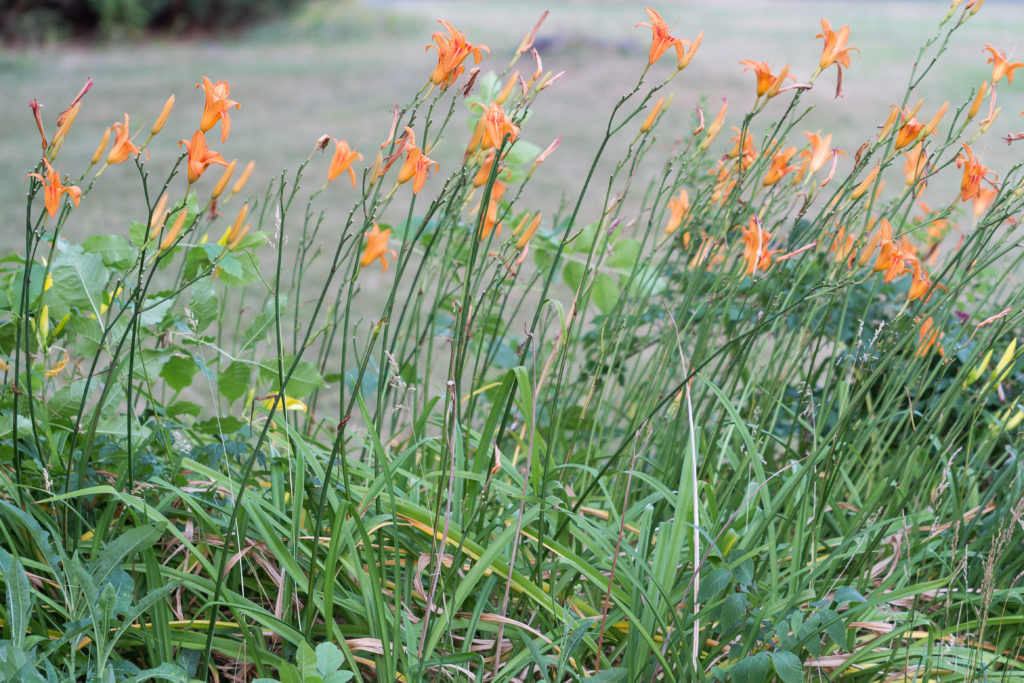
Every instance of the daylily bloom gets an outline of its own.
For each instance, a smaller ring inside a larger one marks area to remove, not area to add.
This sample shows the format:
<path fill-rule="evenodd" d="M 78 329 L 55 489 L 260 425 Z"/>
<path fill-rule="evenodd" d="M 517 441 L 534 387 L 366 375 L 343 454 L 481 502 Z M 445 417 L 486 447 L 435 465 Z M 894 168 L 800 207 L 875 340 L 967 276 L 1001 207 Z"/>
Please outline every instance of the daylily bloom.
<path fill-rule="evenodd" d="M 464 72 L 465 66 L 461 63 L 472 54 L 474 58 L 474 63 L 479 64 L 482 59 L 482 51 L 491 52 L 486 45 L 475 45 L 466 41 L 465 34 L 459 31 L 446 21 L 437 20 L 448 32 L 448 36 L 436 31 L 432 36 L 435 44 L 426 46 L 426 50 L 433 48 L 438 52 L 438 63 L 431 75 L 432 83 L 446 89 Z"/>
<path fill-rule="evenodd" d="M 344 171 L 348 171 L 352 183 L 352 187 L 356 187 L 356 176 L 354 170 L 350 167 L 354 161 L 363 159 L 363 155 L 351 149 L 346 141 L 342 139 L 334 139 L 336 149 L 332 158 L 328 171 L 328 182 L 332 181 Z"/>
<path fill-rule="evenodd" d="M 788 173 L 797 169 L 797 167 L 788 165 L 790 160 L 796 155 L 798 150 L 795 146 L 791 146 L 774 155 L 769 168 L 765 175 L 763 182 L 763 186 L 769 186 L 774 184 L 780 180 Z"/>
<path fill-rule="evenodd" d="M 922 177 L 927 166 L 927 155 L 925 151 L 923 142 L 918 142 L 913 148 L 905 153 L 906 160 L 903 167 L 903 172 L 906 177 L 906 185 L 911 186 Z M 924 188 L 925 182 L 920 188 Z"/>
<path fill-rule="evenodd" d="M 998 176 L 994 172 L 990 171 L 976 159 L 967 143 L 962 143 L 966 154 L 960 154 L 956 159 L 957 167 L 964 169 L 961 184 L 960 200 L 965 202 L 979 196 L 981 188 L 980 184 L 983 179 L 993 185 Z M 987 178 L 989 174 L 993 175 L 992 179 Z"/>
<path fill-rule="evenodd" d="M 824 69 L 834 63 L 848 68 L 850 64 L 849 52 L 854 49 L 859 53 L 859 49 L 847 46 L 850 30 L 848 25 L 842 26 L 839 32 L 835 32 L 828 21 L 822 17 L 821 22 L 823 32 L 814 37 L 823 38 L 825 42 L 819 65 L 820 69 Z"/>
<path fill-rule="evenodd" d="M 492 187 L 488 206 L 481 229 L 480 239 L 484 240 L 488 238 L 492 231 L 497 235 L 500 235 L 502 224 L 497 221 L 497 216 L 500 205 L 500 201 L 507 188 L 506 184 L 497 180 Z"/>
<path fill-rule="evenodd" d="M 998 187 L 993 186 L 988 188 L 979 188 L 978 195 L 973 199 L 972 211 L 974 219 L 979 220 L 988 211 L 999 191 Z"/>
<path fill-rule="evenodd" d="M 747 265 L 745 271 L 747 275 L 753 275 L 759 270 L 765 271 L 770 268 L 772 261 L 772 255 L 782 250 L 768 250 L 767 246 L 771 238 L 771 234 L 763 230 L 759 221 L 756 216 L 751 216 L 747 227 L 743 228 L 744 258 Z"/>
<path fill-rule="evenodd" d="M 188 152 L 188 160 L 187 164 L 188 174 L 188 181 L 190 185 L 196 182 L 210 164 L 217 164 L 228 167 L 228 162 L 224 160 L 220 154 L 211 150 L 207 146 L 205 136 L 201 130 L 196 130 L 190 141 L 184 139 L 179 141 L 179 146 L 184 144 Z"/>
<path fill-rule="evenodd" d="M 384 256 L 390 253 L 392 258 L 397 258 L 397 253 L 393 250 L 387 249 L 387 245 L 391 233 L 391 229 L 381 230 L 375 222 L 370 232 L 365 233 L 367 239 L 367 243 L 360 264 L 362 268 L 379 259 L 382 265 L 382 272 L 386 272 L 388 265 L 388 261 Z"/>
<path fill-rule="evenodd" d="M 734 126 L 730 128 L 738 133 L 729 140 L 734 143 L 733 147 L 725 156 L 730 159 L 739 158 L 741 167 L 744 171 L 756 160 L 757 156 L 756 149 L 753 143 L 753 136 L 748 132 L 744 134 L 738 127 Z"/>
<path fill-rule="evenodd" d="M 913 280 L 908 295 L 908 302 L 923 298 L 923 302 L 927 302 L 931 295 L 931 290 L 935 287 L 941 287 L 945 289 L 944 285 L 933 284 L 927 271 L 921 266 L 919 261 L 915 259 L 911 262 L 913 273 Z"/>
<path fill-rule="evenodd" d="M 439 167 L 436 161 L 429 159 L 417 146 L 413 145 L 407 149 L 406 159 L 398 174 L 397 180 L 399 184 L 406 182 L 411 178 L 415 178 L 413 184 L 413 194 L 418 193 L 423 186 L 427 177 L 430 165 L 433 165 L 436 173 Z"/>
<path fill-rule="evenodd" d="M 995 84 L 1005 75 L 1009 83 L 1012 84 L 1013 75 L 1015 70 L 1020 67 L 1024 66 L 1024 62 L 1009 62 L 1005 51 L 998 50 L 989 44 L 985 44 L 983 51 L 988 50 L 993 56 L 986 61 L 993 64 L 992 83 Z"/>
<path fill-rule="evenodd" d="M 124 162 L 132 155 L 138 156 L 140 149 L 130 141 L 129 116 L 126 112 L 124 119 L 124 123 L 115 122 L 109 130 L 113 131 L 115 135 L 115 140 L 107 156 L 106 164 L 118 164 Z"/>
<path fill-rule="evenodd" d="M 808 172 L 812 174 L 817 172 L 831 156 L 832 148 L 831 149 L 832 134 L 821 137 L 816 133 L 804 132 L 810 144 L 810 150 L 805 150 L 808 154 Z M 836 154 L 845 156 L 845 152 L 836 149 Z"/>
<path fill-rule="evenodd" d="M 887 219 L 883 218 L 879 222 L 879 226 L 878 231 L 873 234 L 871 238 L 863 249 L 859 258 L 859 265 L 864 266 L 872 257 L 876 248 L 881 244 L 884 245 L 892 242 L 892 230 L 891 225 Z"/>
<path fill-rule="evenodd" d="M 228 98 L 230 87 L 226 81 L 211 82 L 206 76 L 202 76 L 202 83 L 196 84 L 196 88 L 203 88 L 206 97 L 204 110 L 199 128 L 204 133 L 209 131 L 220 120 L 221 128 L 222 142 L 226 141 L 230 130 L 230 118 L 227 111 L 232 107 L 238 109 L 241 104 Z"/>
<path fill-rule="evenodd" d="M 500 104 L 494 102 L 486 108 L 479 120 L 466 152 L 470 153 L 478 148 L 482 149 L 499 148 L 507 136 L 509 145 L 516 140 L 520 130 L 505 113 Z M 473 105 L 483 107 L 480 103 Z"/>
<path fill-rule="evenodd" d="M 744 66 L 744 72 L 752 69 L 755 73 L 757 81 L 756 89 L 757 97 L 767 94 L 768 98 L 770 98 L 777 94 L 785 78 L 796 79 L 788 74 L 789 68 L 788 64 L 785 65 L 777 76 L 771 73 L 770 68 L 767 62 L 751 60 L 742 60 L 738 63 Z"/>
<path fill-rule="evenodd" d="M 922 140 L 927 136 L 932 133 L 947 110 L 949 104 L 947 100 L 940 108 L 934 117 L 926 124 L 919 121 L 916 116 L 907 111 L 901 112 L 904 122 L 897 134 L 895 145 L 896 150 L 901 149 L 917 140 Z"/>
<path fill-rule="evenodd" d="M 61 196 L 66 193 L 72 200 L 75 206 L 78 207 L 82 191 L 78 186 L 62 186 L 60 175 L 54 170 L 49 161 L 44 158 L 43 162 L 46 168 L 46 177 L 36 173 L 29 173 L 26 178 L 33 177 L 39 180 L 44 186 L 44 206 L 51 217 L 55 216 L 59 207 Z"/>
<path fill-rule="evenodd" d="M 931 316 L 921 322 L 918 345 L 915 357 L 923 358 L 928 355 L 931 349 L 938 341 L 943 336 L 935 325 Z M 944 351 L 941 344 L 938 344 L 938 350 L 939 354 L 944 356 Z"/>
<path fill-rule="evenodd" d="M 648 27 L 652 32 L 652 40 L 649 55 L 649 65 L 653 65 L 668 49 L 677 45 L 681 40 L 669 35 L 669 28 L 658 12 L 648 6 L 646 9 L 651 21 L 650 23 L 642 22 L 635 25 L 635 27 L 644 26 Z"/>
<path fill-rule="evenodd" d="M 668 222 L 665 229 L 665 234 L 670 235 L 677 230 L 688 215 L 691 207 L 687 191 L 681 188 L 678 195 L 671 197 L 668 202 L 668 206 L 670 214 Z M 688 235 L 684 235 L 684 243 L 689 241 Z"/>
<path fill-rule="evenodd" d="M 847 234 L 845 226 L 840 227 L 834 238 L 829 250 L 836 252 L 835 259 L 838 262 L 847 260 L 851 258 L 855 242 L 855 236 L 851 234 Z"/>
<path fill-rule="evenodd" d="M 488 153 L 475 176 L 472 182 L 473 187 L 480 187 L 487 183 L 493 169 L 495 162 L 495 152 L 492 148 Z M 511 177 L 511 170 L 506 168 L 500 164 L 500 158 L 497 162 L 498 166 L 496 174 L 496 177 L 500 177 L 505 170 L 504 176 L 507 178 Z"/>

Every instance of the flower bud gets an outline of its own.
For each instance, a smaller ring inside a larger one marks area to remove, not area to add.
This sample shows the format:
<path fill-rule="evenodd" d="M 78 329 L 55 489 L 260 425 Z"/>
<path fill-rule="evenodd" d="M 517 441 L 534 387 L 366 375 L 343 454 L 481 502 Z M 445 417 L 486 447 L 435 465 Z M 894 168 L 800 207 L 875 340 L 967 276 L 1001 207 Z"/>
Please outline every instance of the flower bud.
<path fill-rule="evenodd" d="M 100 142 L 90 161 L 90 165 L 95 165 L 103 156 L 109 141 L 111 130 L 109 128 L 105 129 Z"/>
<path fill-rule="evenodd" d="M 243 189 L 253 170 L 255 161 L 254 160 L 249 162 L 249 163 L 243 171 L 242 175 L 232 188 L 231 195 L 238 194 Z"/>
<path fill-rule="evenodd" d="M 166 101 L 161 112 L 151 130 L 151 136 L 155 136 L 161 131 L 165 124 L 174 105 L 175 100 L 175 96 L 173 93 Z"/>
<path fill-rule="evenodd" d="M 232 176 L 237 164 L 237 159 L 230 161 L 230 163 L 223 172 L 222 175 L 213 189 L 211 195 L 212 199 L 216 200 L 222 193 Z"/>

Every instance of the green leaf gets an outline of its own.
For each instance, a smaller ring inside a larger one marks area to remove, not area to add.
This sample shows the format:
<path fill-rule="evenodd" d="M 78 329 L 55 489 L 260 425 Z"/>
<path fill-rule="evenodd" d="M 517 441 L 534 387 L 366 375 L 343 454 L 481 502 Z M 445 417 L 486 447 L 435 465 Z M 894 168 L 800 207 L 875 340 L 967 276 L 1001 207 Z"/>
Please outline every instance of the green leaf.
<path fill-rule="evenodd" d="M 316 650 L 317 664 L 317 669 L 320 674 L 325 677 L 330 674 L 339 670 L 344 664 L 344 655 L 336 645 L 330 642 L 323 642 L 317 646 Z"/>
<path fill-rule="evenodd" d="M 81 246 L 86 253 L 99 254 L 105 266 L 118 270 L 124 270 L 129 268 L 134 264 L 137 257 L 137 251 L 128 241 L 117 235 L 94 235 L 85 239 Z"/>
<path fill-rule="evenodd" d="M 251 374 L 250 364 L 236 360 L 219 372 L 217 382 L 219 391 L 231 404 L 248 391 Z"/>
<path fill-rule="evenodd" d="M 615 308 L 619 298 L 619 288 L 615 279 L 604 273 L 598 273 L 594 281 L 591 292 L 592 301 L 601 312 L 607 315 Z"/>
<path fill-rule="evenodd" d="M 583 264 L 572 260 L 566 262 L 562 272 L 563 281 L 573 290 L 577 290 L 584 276 L 585 268 Z"/>
<path fill-rule="evenodd" d="M 77 415 L 83 399 L 87 383 L 92 390 L 97 385 L 97 381 L 89 382 L 83 378 L 74 381 L 56 391 L 47 402 L 47 409 L 58 417 L 67 418 Z"/>
<path fill-rule="evenodd" d="M 142 325 L 149 327 L 159 326 L 166 318 L 174 303 L 174 299 L 160 295 L 156 295 L 146 298 L 142 311 L 139 316 L 139 320 Z"/>
<path fill-rule="evenodd" d="M 193 329 L 196 333 L 201 332 L 219 317 L 220 311 L 218 298 L 209 279 L 198 280 L 193 286 L 188 307 L 191 319 L 194 323 Z"/>
<path fill-rule="evenodd" d="M 726 588 L 732 579 L 732 574 L 729 569 L 720 568 L 716 568 L 711 571 L 701 578 L 698 596 L 698 602 L 704 602 L 713 597 Z"/>
<path fill-rule="evenodd" d="M 742 659 L 733 666 L 730 671 L 734 683 L 762 683 L 767 680 L 771 661 L 767 653 L 760 652 L 752 656 Z"/>
<path fill-rule="evenodd" d="M 740 625 L 745 615 L 748 604 L 748 599 L 746 593 L 734 592 L 728 594 L 718 610 L 718 619 L 722 625 L 722 630 L 727 632 Z"/>
<path fill-rule="evenodd" d="M 623 668 L 613 668 L 603 670 L 596 674 L 585 679 L 588 683 L 592 681 L 600 683 L 616 683 L 627 680 L 628 670 Z"/>
<path fill-rule="evenodd" d="M 840 615 L 831 610 L 825 609 L 820 612 L 822 623 L 825 630 L 835 643 L 841 647 L 845 647 L 846 637 L 846 627 Z"/>
<path fill-rule="evenodd" d="M 31 589 L 26 572 L 18 556 L 13 556 L 10 565 L 6 579 L 7 612 L 10 623 L 12 642 L 14 646 L 20 648 L 24 642 L 32 609 L 32 600 Z"/>
<path fill-rule="evenodd" d="M 179 353 L 171 355 L 161 369 L 160 375 L 173 390 L 179 391 L 191 385 L 194 376 L 198 370 L 198 366 L 192 356 Z"/>
<path fill-rule="evenodd" d="M 640 252 L 641 244 L 639 240 L 631 239 L 623 239 L 615 243 L 612 250 L 613 252 L 610 264 L 614 267 L 627 272 L 631 271 L 640 257 Z"/>
<path fill-rule="evenodd" d="M 834 602 L 839 605 L 850 603 L 859 603 L 866 602 L 866 598 L 858 591 L 854 588 L 850 586 L 840 586 L 835 591 L 833 598 Z"/>
<path fill-rule="evenodd" d="M 800 683 L 804 680 L 803 669 L 800 659 L 793 653 L 786 651 L 775 651 L 770 654 L 775 672 L 780 679 L 785 683 Z"/>
<path fill-rule="evenodd" d="M 96 569 L 93 574 L 93 578 L 99 583 L 121 562 L 135 553 L 148 549 L 162 537 L 162 531 L 155 525 L 145 525 L 127 530 L 111 542 L 100 552 Z"/>
<path fill-rule="evenodd" d="M 315 365 L 308 361 L 299 361 L 285 388 L 287 395 L 296 398 L 301 398 L 308 395 L 318 388 L 322 388 L 327 386 Z M 278 388 L 278 373 L 277 362 L 260 364 L 260 380 L 267 390 L 275 392 Z M 295 357 L 287 354 L 283 359 L 283 366 L 286 374 L 294 361 Z"/>
<path fill-rule="evenodd" d="M 145 224 L 135 221 L 131 221 L 129 229 L 129 239 L 131 243 L 137 247 L 141 247 L 145 242 L 148 237 L 149 227 Z"/>
<path fill-rule="evenodd" d="M 304 641 L 299 643 L 296 653 L 296 662 L 298 665 L 304 681 L 308 681 L 310 675 L 314 675 L 317 670 L 317 655 L 311 646 Z"/>
<path fill-rule="evenodd" d="M 102 257 L 98 254 L 81 252 L 80 248 L 68 246 L 62 248 L 55 260 L 51 272 L 53 284 L 47 296 L 54 296 L 67 306 L 72 306 L 93 312 L 98 316 L 102 300 L 102 293 L 108 282 L 111 272 L 105 267 Z"/>

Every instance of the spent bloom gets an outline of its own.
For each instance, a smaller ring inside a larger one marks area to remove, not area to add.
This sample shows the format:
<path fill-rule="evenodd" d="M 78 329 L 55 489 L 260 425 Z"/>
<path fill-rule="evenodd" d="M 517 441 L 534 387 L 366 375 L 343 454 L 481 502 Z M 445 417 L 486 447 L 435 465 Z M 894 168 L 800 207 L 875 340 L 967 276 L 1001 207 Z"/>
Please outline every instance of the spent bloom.
<path fill-rule="evenodd" d="M 343 172 L 348 171 L 352 183 L 352 187 L 356 187 L 356 176 L 354 171 L 351 166 L 354 161 L 363 160 L 363 155 L 351 149 L 348 143 L 343 139 L 334 139 L 336 148 L 328 170 L 328 182 L 332 181 Z"/>
<path fill-rule="evenodd" d="M 463 63 L 468 56 L 472 55 L 476 64 L 480 63 L 482 59 L 482 51 L 491 52 L 486 45 L 475 45 L 467 41 L 464 33 L 460 32 L 447 22 L 443 20 L 437 20 L 448 32 L 447 36 L 441 32 L 435 32 L 432 37 L 435 44 L 426 46 L 426 50 L 433 48 L 438 52 L 438 63 L 431 75 L 431 82 L 445 89 L 451 85 L 465 70 Z"/>
<path fill-rule="evenodd" d="M 230 87 L 226 81 L 211 82 L 206 76 L 202 76 L 202 83 L 196 84 L 195 88 L 203 88 L 205 93 L 205 105 L 199 128 L 203 133 L 208 132 L 219 120 L 221 124 L 221 141 L 225 142 L 230 130 L 230 118 L 227 111 L 233 107 L 237 110 L 241 104 L 228 98 Z"/>
<path fill-rule="evenodd" d="M 46 177 L 36 173 L 29 173 L 25 178 L 32 177 L 38 179 L 44 186 L 44 206 L 51 217 L 55 216 L 60 205 L 60 199 L 63 194 L 67 194 L 72 200 L 75 206 L 78 207 L 82 191 L 78 186 L 63 186 L 60 176 L 53 168 L 48 160 L 44 158 L 43 162 L 46 168 Z"/>
<path fill-rule="evenodd" d="M 375 222 L 370 232 L 365 233 L 367 240 L 363 255 L 360 262 L 360 267 L 366 267 L 374 261 L 380 259 L 382 266 L 382 272 L 386 272 L 388 265 L 388 261 L 385 257 L 388 253 L 393 258 L 397 258 L 397 253 L 393 250 L 388 249 L 387 246 L 391 232 L 390 228 L 382 231 Z"/>
<path fill-rule="evenodd" d="M 201 130 L 196 130 L 190 141 L 184 139 L 179 141 L 179 146 L 184 144 L 188 153 L 188 181 L 190 185 L 196 182 L 210 164 L 218 164 L 225 167 L 229 165 L 218 152 L 214 152 L 207 147 L 206 138 Z"/>

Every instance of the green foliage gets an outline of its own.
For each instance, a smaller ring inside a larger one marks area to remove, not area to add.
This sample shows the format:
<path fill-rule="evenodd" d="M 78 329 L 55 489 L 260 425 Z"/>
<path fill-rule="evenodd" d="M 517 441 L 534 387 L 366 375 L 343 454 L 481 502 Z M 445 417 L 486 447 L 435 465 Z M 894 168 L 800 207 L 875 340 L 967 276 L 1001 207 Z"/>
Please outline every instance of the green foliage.
<path fill-rule="evenodd" d="M 4 579 L 0 665 L 4 680 L 189 681 L 228 678 L 305 683 L 363 680 L 803 680 L 806 671 L 835 679 L 1017 677 L 1024 619 L 1020 553 L 1024 468 L 1020 455 L 1024 371 L 1017 345 L 1024 329 L 1024 292 L 992 281 L 992 272 L 1020 266 L 1021 165 L 1001 174 L 1001 190 L 955 247 L 927 234 L 938 220 L 959 220 L 960 195 L 917 218 L 919 179 L 903 182 L 893 131 L 879 133 L 827 183 L 812 169 L 765 183 L 778 144 L 798 141 L 804 89 L 780 94 L 788 106 L 772 117 L 761 98 L 740 123 L 762 154 L 723 157 L 706 131 L 667 147 L 640 118 L 674 82 L 656 63 L 616 104 L 575 201 L 528 236 L 532 184 L 544 176 L 526 123 L 547 78 L 514 87 L 502 110 L 491 105 L 510 75 L 484 75 L 463 110 L 457 88 L 426 87 L 399 109 L 395 135 L 358 171 L 363 183 L 323 182 L 328 162 L 315 155 L 247 200 L 250 233 L 230 224 L 238 193 L 210 196 L 211 176 L 185 181 L 182 155 L 168 169 L 133 160 L 147 213 L 75 246 L 63 229 L 88 208 L 99 173 L 129 173 L 130 164 L 82 171 L 80 207 L 61 195 L 54 215 L 40 205 L 44 185 L 30 175 L 24 253 L 0 259 L 0 574 Z M 410 189 L 422 151 L 457 140 L 463 116 L 470 133 L 494 125 L 501 143 L 479 135 L 459 168 Z M 962 114 L 930 148 L 933 173 L 963 172 L 962 141 L 983 132 Z M 946 17 L 914 68 L 908 95 L 970 13 L 967 7 Z M 610 141 L 633 134 L 602 191 L 591 187 L 593 171 Z M 874 198 L 853 189 L 875 164 L 899 186 Z M 172 228 L 152 215 L 165 192 L 185 217 Z M 354 199 L 341 220 L 330 218 L 326 189 Z M 578 218 L 586 201 L 604 208 L 595 223 Z M 487 174 L 491 152 L 506 167 Z"/>

